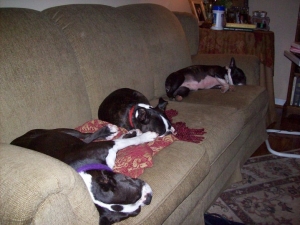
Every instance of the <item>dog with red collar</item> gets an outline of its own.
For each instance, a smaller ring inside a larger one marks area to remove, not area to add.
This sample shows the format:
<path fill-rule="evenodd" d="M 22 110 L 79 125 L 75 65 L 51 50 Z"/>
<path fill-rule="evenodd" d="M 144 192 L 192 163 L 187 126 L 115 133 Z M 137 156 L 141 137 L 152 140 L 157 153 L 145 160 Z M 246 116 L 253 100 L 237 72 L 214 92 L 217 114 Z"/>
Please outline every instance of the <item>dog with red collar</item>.
<path fill-rule="evenodd" d="M 158 136 L 155 132 L 147 132 L 143 133 L 138 130 L 133 130 L 124 135 L 120 139 L 110 140 L 116 135 L 117 127 L 113 125 L 109 125 L 100 129 L 94 133 L 82 133 L 76 130 L 70 129 L 60 129 L 48 130 L 40 129 L 32 130 L 12 141 L 11 144 L 40 152 L 62 161 L 69 165 L 79 173 L 86 185 L 92 199 L 100 214 L 100 225 L 108 225 L 139 214 L 142 206 L 150 204 L 152 197 L 152 191 L 149 185 L 145 182 L 139 179 L 134 179 L 124 175 L 111 171 L 114 166 L 117 152 L 126 147 L 133 145 L 137 145 L 152 141 Z M 95 140 L 104 140 L 97 142 L 91 142 Z"/>
<path fill-rule="evenodd" d="M 173 100 L 181 101 L 184 97 L 188 96 L 189 92 L 198 90 L 203 89 L 220 88 L 222 93 L 232 90 L 234 85 L 246 85 L 246 77 L 244 73 L 241 69 L 236 66 L 235 59 L 231 57 L 230 65 L 225 67 L 214 65 L 195 65 L 184 68 L 170 74 L 167 78 L 165 82 L 165 87 L 166 93 L 169 98 Z"/>
<path fill-rule="evenodd" d="M 160 98 L 157 107 L 152 107 L 149 102 L 147 98 L 141 93 L 135 90 L 127 88 L 121 88 L 123 89 L 118 89 L 106 97 L 99 107 L 98 112 L 98 117 L 99 119 L 124 128 L 128 130 L 134 129 L 138 129 L 143 132 L 151 131 L 155 132 L 160 136 L 164 136 L 175 132 L 175 131 L 165 113 L 166 106 L 168 102 Z"/>

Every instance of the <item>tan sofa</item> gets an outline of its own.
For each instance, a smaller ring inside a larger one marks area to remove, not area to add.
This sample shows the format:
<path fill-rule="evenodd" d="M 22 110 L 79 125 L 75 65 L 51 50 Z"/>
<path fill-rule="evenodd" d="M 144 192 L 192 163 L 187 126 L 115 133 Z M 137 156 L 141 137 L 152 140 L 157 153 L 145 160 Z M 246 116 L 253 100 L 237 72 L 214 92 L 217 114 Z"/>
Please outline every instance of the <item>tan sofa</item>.
<path fill-rule="evenodd" d="M 28 9 L 0 8 L 0 190 L 0 224 L 98 224 L 99 215 L 90 198 L 82 180 L 71 167 L 50 157 L 8 144 L 15 138 L 32 129 L 65 127 L 74 128 L 92 119 L 96 119 L 98 106 L 109 93 L 118 88 L 127 87 L 142 91 L 155 105 L 159 96 L 165 96 L 164 85 L 165 79 L 171 72 L 193 64 L 211 64 L 228 65 L 231 55 L 203 55 L 198 51 L 198 27 L 196 19 L 188 13 L 174 13 L 161 6 L 150 4 L 128 5 L 116 8 L 102 5 L 70 5 L 51 8 L 41 12 Z M 235 56 L 237 65 L 243 69 L 250 85 L 237 87 L 235 92 L 222 93 L 218 90 L 209 90 L 194 92 L 182 102 L 170 101 L 167 108 L 177 110 L 179 114 L 174 118 L 174 122 L 183 121 L 191 128 L 204 128 L 206 132 L 204 141 L 198 144 L 187 142 L 177 141 L 154 156 L 154 166 L 145 170 L 140 178 L 149 183 L 154 191 L 154 195 L 151 205 L 143 207 L 139 215 L 121 222 L 120 224 L 189 224 L 204 224 L 203 215 L 205 211 L 227 185 L 240 179 L 240 168 L 245 161 L 266 138 L 265 117 L 268 104 L 268 96 L 265 88 L 259 86 L 259 61 L 255 56 Z"/>

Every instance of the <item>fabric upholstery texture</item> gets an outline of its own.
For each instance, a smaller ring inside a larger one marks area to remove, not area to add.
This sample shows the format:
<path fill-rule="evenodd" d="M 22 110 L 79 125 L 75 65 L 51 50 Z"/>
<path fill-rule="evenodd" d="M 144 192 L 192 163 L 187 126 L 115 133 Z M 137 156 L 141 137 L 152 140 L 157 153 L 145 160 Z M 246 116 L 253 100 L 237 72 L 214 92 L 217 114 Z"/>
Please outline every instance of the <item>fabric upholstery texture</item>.
<path fill-rule="evenodd" d="M 55 159 L 33 151 L 5 144 L 0 145 L 0 175 L 1 179 L 0 186 L 0 203 L 1 207 L 0 214 L 0 224 L 52 224 L 57 221 L 57 224 L 98 224 L 98 213 L 92 201 L 86 201 L 90 196 L 82 179 L 71 167 Z M 92 217 L 85 217 L 86 213 Z"/>
<path fill-rule="evenodd" d="M 80 67 L 84 77 L 94 118 L 97 118 L 97 111 L 100 104 L 107 95 L 113 90 L 124 87 L 130 87 L 142 92 L 147 98 L 152 99 L 154 95 L 161 96 L 164 92 L 164 83 L 160 81 L 165 79 L 167 74 L 171 73 L 176 68 L 182 68 L 191 64 L 190 54 L 188 49 L 188 45 L 182 27 L 174 15 L 165 8 L 150 4 L 148 5 L 136 5 L 124 6 L 116 9 L 111 7 L 105 7 L 98 5 L 71 5 L 53 8 L 45 10 L 44 13 L 57 23 L 63 30 L 70 42 L 78 59 Z M 151 16 L 151 23 L 148 21 Z M 138 82 L 142 79 L 145 82 Z M 93 48 L 93 52 L 88 50 Z"/>
<path fill-rule="evenodd" d="M 120 10 L 108 6 L 86 5 L 68 5 L 63 7 L 52 8 L 44 11 L 63 31 L 72 46 L 77 57 L 78 61 L 87 89 L 91 106 L 93 118 L 97 118 L 98 107 L 105 97 L 113 90 L 124 87 L 132 87 L 142 92 L 149 98 L 153 98 L 153 76 L 150 76 L 146 73 L 150 70 L 148 56 L 139 24 L 133 22 Z M 146 79 L 144 83 L 139 82 L 140 78 Z"/>
<path fill-rule="evenodd" d="M 183 200 L 187 197 L 187 193 L 190 193 L 207 175 L 209 171 L 209 161 L 207 153 L 195 147 L 196 144 L 176 141 L 172 145 L 172 147 L 168 147 L 157 154 L 154 158 L 154 167 L 144 172 L 140 177 L 142 179 L 147 181 L 155 194 L 153 196 L 152 203 L 144 209 L 138 217 L 129 218 L 119 224 L 162 224 L 166 219 Z M 190 157 L 186 158 L 187 153 Z"/>
<path fill-rule="evenodd" d="M 205 105 L 205 107 L 216 106 L 223 106 L 235 108 L 236 111 L 241 114 L 243 120 L 241 124 L 248 122 L 256 113 L 260 113 L 263 107 L 265 107 L 267 96 L 265 92 L 265 88 L 259 86 L 249 85 L 244 86 L 236 86 L 234 91 L 230 91 L 226 93 L 221 93 L 219 89 L 209 90 L 203 90 L 196 92 L 191 92 L 189 96 L 183 99 L 183 102 L 193 103 L 197 102 L 202 105 Z M 233 119 L 229 115 L 227 121 Z"/>
<path fill-rule="evenodd" d="M 74 128 L 97 118 L 98 107 L 104 98 L 115 89 L 126 87 L 141 91 L 156 107 L 158 98 L 165 95 L 164 81 L 170 73 L 193 64 L 203 64 L 227 66 L 232 55 L 206 55 L 197 52 L 199 39 L 198 23 L 194 16 L 186 13 L 172 12 L 161 6 L 153 4 L 134 4 L 115 8 L 110 6 L 81 4 L 54 7 L 40 12 L 28 9 L 0 8 L 0 152 L 0 224 L 98 224 L 99 215 L 80 176 L 69 166 L 52 158 L 33 151 L 9 145 L 12 140 L 30 130 L 38 128 L 48 129 L 65 127 Z M 167 108 L 177 110 L 178 114 L 173 122 L 185 122 L 189 128 L 205 128 L 204 140 L 199 144 L 180 141 L 176 141 L 155 155 L 153 159 L 153 167 L 147 168 L 140 178 L 150 184 L 154 194 L 150 205 L 143 207 L 139 215 L 123 221 L 117 224 L 204 224 L 203 213 L 223 189 L 229 184 L 241 178 L 239 171 L 240 167 L 245 161 L 267 137 L 265 129 L 269 95 L 263 87 L 257 86 L 262 83 L 259 60 L 256 56 L 242 55 L 235 56 L 238 67 L 242 68 L 247 75 L 248 86 L 236 87 L 236 91 L 223 94 L 218 90 L 205 90 L 193 92 L 181 102 L 169 101 Z"/>
<path fill-rule="evenodd" d="M 192 55 L 197 55 L 198 51 L 199 43 L 199 32 L 198 19 L 192 14 L 184 12 L 174 12 L 175 15 L 178 19 L 182 25 L 189 45 L 190 53 Z"/>
<path fill-rule="evenodd" d="M 137 4 L 133 5 L 122 6 L 121 9 L 135 21 L 141 24 L 140 28 L 144 35 L 143 37 L 147 44 L 148 56 L 148 62 L 151 67 L 151 71 L 148 72 L 148 77 L 151 73 L 154 77 L 154 96 L 159 97 L 165 93 L 164 81 L 169 74 L 181 68 L 191 65 L 191 55 L 185 34 L 180 22 L 175 15 L 165 8 L 156 5 L 148 4 L 141 5 Z M 195 23 L 194 19 L 191 23 Z"/>
<path fill-rule="evenodd" d="M 238 136 L 243 126 L 259 113 L 265 114 L 265 108 L 267 104 L 267 94 L 265 93 L 265 89 L 258 86 L 242 86 L 240 87 L 236 87 L 236 91 L 224 94 L 219 91 L 221 90 L 209 90 L 210 94 L 208 95 L 206 90 L 191 93 L 191 95 L 184 99 L 184 102 L 169 102 L 169 107 L 180 112 L 177 117 L 174 118 L 174 122 L 181 121 L 185 121 L 188 127 L 195 128 L 205 128 L 206 133 L 205 136 L 205 141 L 199 144 L 207 150 L 211 163 L 213 163 L 220 154 L 220 149 L 226 149 L 226 148 L 234 138 Z M 228 137 L 225 139 L 222 137 Z"/>
<path fill-rule="evenodd" d="M 22 135 L 30 129 L 48 127 L 48 128 L 67 127 L 73 128 L 80 122 L 84 122 L 92 118 L 85 87 L 82 84 L 83 80 L 80 72 L 78 69 L 76 58 L 71 47 L 61 31 L 43 15 L 39 12 L 33 10 L 23 9 L 4 9 L 0 8 L 0 38 L 1 42 L 0 61 L 0 68 L 1 72 L 0 81 L 0 100 L 1 104 L 0 111 L 0 141 L 8 143 L 15 137 Z M 32 113 L 29 113 L 29 108 Z"/>

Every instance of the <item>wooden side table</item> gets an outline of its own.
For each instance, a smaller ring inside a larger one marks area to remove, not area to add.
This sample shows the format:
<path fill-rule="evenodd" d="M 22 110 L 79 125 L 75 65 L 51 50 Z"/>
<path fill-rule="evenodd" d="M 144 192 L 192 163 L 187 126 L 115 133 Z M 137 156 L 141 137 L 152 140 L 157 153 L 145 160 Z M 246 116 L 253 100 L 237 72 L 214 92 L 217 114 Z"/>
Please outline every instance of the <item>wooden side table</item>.
<path fill-rule="evenodd" d="M 220 54 L 224 53 L 235 54 L 241 54 L 256 55 L 264 65 L 268 67 L 273 68 L 274 64 L 274 33 L 271 31 L 255 31 L 251 32 L 243 31 L 218 31 L 204 28 L 200 28 L 199 31 L 200 31 L 199 36 L 200 37 L 199 50 L 201 53 Z"/>
<path fill-rule="evenodd" d="M 273 83 L 274 69 L 274 33 L 271 31 L 255 31 L 251 32 L 245 31 L 227 31 L 223 30 L 219 31 L 214 30 L 205 28 L 199 28 L 199 52 L 203 53 L 212 54 L 234 54 L 253 55 L 257 56 L 260 60 L 261 64 L 260 69 L 260 86 L 264 86 L 267 90 L 269 95 L 269 106 L 267 118 L 267 123 L 268 125 L 276 121 L 277 118 L 275 106 L 274 87 Z"/>

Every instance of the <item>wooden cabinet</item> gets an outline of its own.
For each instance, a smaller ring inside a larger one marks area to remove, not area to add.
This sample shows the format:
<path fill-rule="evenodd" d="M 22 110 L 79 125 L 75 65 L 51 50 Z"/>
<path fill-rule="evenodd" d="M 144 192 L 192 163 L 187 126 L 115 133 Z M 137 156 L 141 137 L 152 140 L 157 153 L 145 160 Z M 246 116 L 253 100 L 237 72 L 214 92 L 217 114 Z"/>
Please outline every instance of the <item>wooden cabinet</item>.
<path fill-rule="evenodd" d="M 297 59 L 294 59 L 294 60 L 286 55 L 290 52 L 285 52 L 285 55 L 289 58 L 290 58 L 292 62 L 291 63 L 290 74 L 288 88 L 287 96 L 286 101 L 283 108 L 283 117 L 286 117 L 292 114 L 295 114 L 300 115 L 300 106 L 297 106 L 291 105 L 291 100 L 293 97 L 293 89 L 294 77 L 300 77 L 300 71 L 299 62 L 300 54 L 297 56 L 295 57 L 298 57 L 298 62 Z M 298 20 L 296 29 L 295 42 L 300 42 L 300 5 L 299 7 L 298 16 Z"/>

